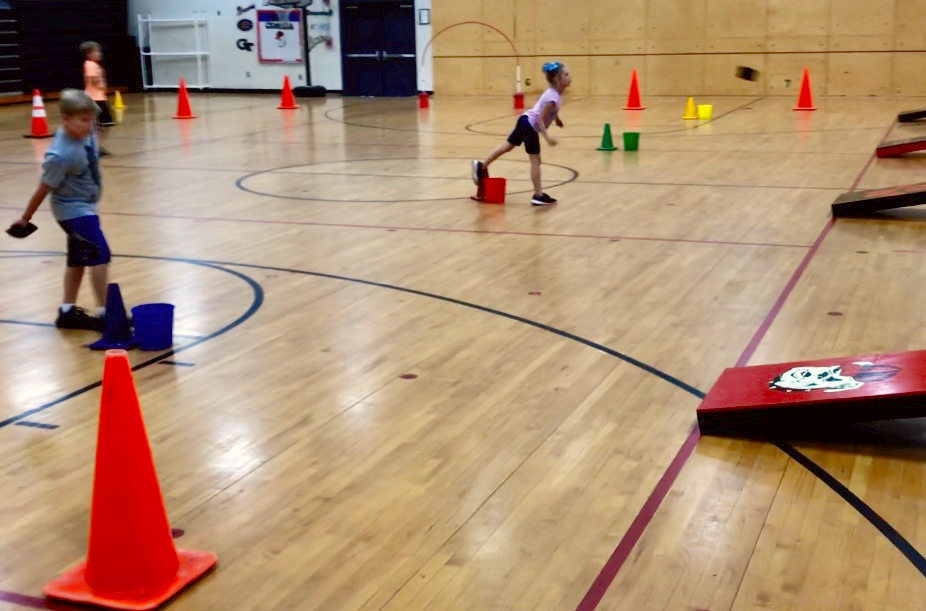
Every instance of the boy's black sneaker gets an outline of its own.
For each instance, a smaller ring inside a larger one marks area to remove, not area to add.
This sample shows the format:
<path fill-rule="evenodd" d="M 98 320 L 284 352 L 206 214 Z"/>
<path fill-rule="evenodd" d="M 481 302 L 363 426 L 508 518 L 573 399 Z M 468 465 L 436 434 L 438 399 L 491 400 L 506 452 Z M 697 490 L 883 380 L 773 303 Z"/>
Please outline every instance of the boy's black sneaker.
<path fill-rule="evenodd" d="M 101 331 L 103 330 L 103 319 L 91 316 L 82 308 L 74 306 L 68 312 L 64 312 L 59 308 L 58 316 L 55 322 L 56 327 L 62 329 L 71 329 Z"/>
<path fill-rule="evenodd" d="M 556 204 L 557 200 L 544 193 L 539 196 L 534 195 L 530 203 L 534 206 L 548 206 Z"/>
<path fill-rule="evenodd" d="M 482 179 L 486 176 L 487 172 L 484 163 L 480 161 L 476 160 L 471 160 L 471 166 L 472 180 L 478 187 L 481 183 Z"/>

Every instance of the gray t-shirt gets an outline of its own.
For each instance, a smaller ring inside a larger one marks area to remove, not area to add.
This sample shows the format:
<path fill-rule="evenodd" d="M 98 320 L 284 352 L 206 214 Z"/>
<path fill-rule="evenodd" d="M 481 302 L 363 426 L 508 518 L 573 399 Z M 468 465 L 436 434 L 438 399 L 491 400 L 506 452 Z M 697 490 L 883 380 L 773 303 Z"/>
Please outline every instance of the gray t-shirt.
<path fill-rule="evenodd" d="M 68 220 L 84 216 L 97 215 L 97 204 L 101 188 L 101 182 L 98 161 L 98 150 L 96 139 L 91 135 L 77 141 L 68 135 L 60 126 L 46 152 L 42 168 L 41 181 L 52 189 L 51 200 L 53 214 L 58 221 Z"/>

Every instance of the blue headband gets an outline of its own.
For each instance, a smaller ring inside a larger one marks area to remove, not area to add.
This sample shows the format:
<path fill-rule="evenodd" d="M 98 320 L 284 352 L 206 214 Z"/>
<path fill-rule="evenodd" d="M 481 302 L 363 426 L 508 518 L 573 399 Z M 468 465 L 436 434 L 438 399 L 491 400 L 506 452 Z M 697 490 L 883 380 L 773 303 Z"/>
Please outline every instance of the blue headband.
<path fill-rule="evenodd" d="M 555 62 L 550 62 L 543 64 L 542 69 L 543 73 L 548 73 L 553 72 L 557 70 L 562 67 L 561 63 L 557 61 L 553 61 Z"/>

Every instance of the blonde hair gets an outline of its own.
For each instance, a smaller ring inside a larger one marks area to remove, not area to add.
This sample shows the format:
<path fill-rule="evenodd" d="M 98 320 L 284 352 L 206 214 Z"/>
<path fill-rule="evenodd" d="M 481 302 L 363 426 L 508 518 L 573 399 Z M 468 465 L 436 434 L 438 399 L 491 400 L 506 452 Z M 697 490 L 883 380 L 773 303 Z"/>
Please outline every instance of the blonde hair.
<path fill-rule="evenodd" d="M 99 113 L 99 107 L 85 92 L 74 89 L 66 89 L 61 91 L 58 105 L 59 111 L 62 116 L 70 116 L 84 112 Z"/>
<path fill-rule="evenodd" d="M 97 50 L 102 50 L 102 46 L 98 43 L 94 41 L 86 41 L 81 43 L 79 47 L 80 52 L 83 57 L 87 58 L 90 53 Z"/>

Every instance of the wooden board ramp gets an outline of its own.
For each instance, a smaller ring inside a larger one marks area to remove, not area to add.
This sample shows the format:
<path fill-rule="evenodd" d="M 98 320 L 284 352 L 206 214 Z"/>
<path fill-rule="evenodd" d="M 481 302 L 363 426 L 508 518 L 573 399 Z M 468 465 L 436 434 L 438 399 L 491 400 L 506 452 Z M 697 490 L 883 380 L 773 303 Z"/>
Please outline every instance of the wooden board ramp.
<path fill-rule="evenodd" d="M 883 188 L 850 192 L 840 195 L 832 205 L 832 214 L 836 217 L 858 216 L 891 209 L 921 205 L 926 204 L 926 183 L 918 183 L 918 184 L 895 186 Z"/>
<path fill-rule="evenodd" d="M 897 121 L 901 123 L 908 123 L 926 120 L 926 109 L 921 109 L 917 110 L 903 111 L 898 114 Z"/>
<path fill-rule="evenodd" d="M 808 431 L 826 431 L 830 428 L 858 422 L 926 417 L 926 350 L 893 354 L 846 357 L 726 369 L 697 409 L 698 422 L 702 434 L 711 435 L 759 438 L 787 438 L 793 435 L 805 436 Z"/>
<path fill-rule="evenodd" d="M 876 149 L 876 157 L 881 158 L 894 157 L 920 151 L 926 150 L 926 136 L 919 137 L 901 140 L 886 142 L 880 145 Z"/>

